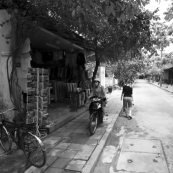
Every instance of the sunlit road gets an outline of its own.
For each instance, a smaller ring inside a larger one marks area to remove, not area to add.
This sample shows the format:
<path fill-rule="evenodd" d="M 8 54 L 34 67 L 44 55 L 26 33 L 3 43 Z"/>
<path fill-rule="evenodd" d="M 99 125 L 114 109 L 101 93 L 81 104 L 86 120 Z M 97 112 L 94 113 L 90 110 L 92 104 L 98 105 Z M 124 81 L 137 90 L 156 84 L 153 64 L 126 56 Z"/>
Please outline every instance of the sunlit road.
<path fill-rule="evenodd" d="M 94 173 L 124 173 L 130 173 L 126 170 L 122 171 L 117 170 L 117 163 L 119 159 L 119 155 L 121 152 L 121 147 L 124 137 L 137 138 L 153 139 L 157 139 L 161 140 L 162 145 L 166 160 L 170 173 L 173 173 L 173 94 L 165 91 L 149 83 L 145 80 L 136 80 L 136 83 L 134 87 L 134 98 L 133 119 L 131 120 L 127 120 L 122 112 L 119 116 L 109 139 L 106 146 L 94 171 Z"/>

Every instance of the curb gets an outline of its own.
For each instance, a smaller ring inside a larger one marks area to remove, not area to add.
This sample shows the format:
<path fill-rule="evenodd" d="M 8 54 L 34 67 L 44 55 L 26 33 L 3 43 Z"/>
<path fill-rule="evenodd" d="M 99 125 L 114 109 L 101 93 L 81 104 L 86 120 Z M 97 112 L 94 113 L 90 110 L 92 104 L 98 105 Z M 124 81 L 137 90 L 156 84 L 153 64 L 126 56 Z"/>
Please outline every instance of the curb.
<path fill-rule="evenodd" d="M 115 123 L 120 113 L 122 108 L 119 108 L 116 112 L 115 116 L 116 115 L 112 120 L 112 121 L 108 126 L 105 133 L 100 141 L 99 145 L 96 148 L 92 154 L 89 160 L 86 164 L 84 168 L 82 169 L 81 173 L 93 173 L 95 166 L 97 163 L 99 159 L 106 144 L 107 140 L 108 140 L 113 129 Z"/>
<path fill-rule="evenodd" d="M 148 82 L 148 83 L 158 87 L 159 88 L 168 92 L 173 93 L 173 91 L 170 91 L 157 85 L 150 82 Z"/>

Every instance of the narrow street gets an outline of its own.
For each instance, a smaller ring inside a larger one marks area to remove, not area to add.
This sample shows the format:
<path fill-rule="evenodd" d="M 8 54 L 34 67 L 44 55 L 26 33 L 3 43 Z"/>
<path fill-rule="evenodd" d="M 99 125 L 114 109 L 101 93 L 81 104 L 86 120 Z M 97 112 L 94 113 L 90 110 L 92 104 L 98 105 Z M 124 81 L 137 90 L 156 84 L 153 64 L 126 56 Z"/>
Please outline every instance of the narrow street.
<path fill-rule="evenodd" d="M 121 112 L 114 126 L 114 128 L 109 139 L 97 164 L 95 168 L 94 173 L 122 173 L 139 172 L 146 173 L 150 172 L 159 173 L 166 173 L 168 172 L 173 173 L 173 113 L 172 115 L 173 109 L 173 95 L 149 83 L 145 80 L 136 80 L 136 83 L 134 87 L 134 96 L 133 119 L 128 121 L 124 116 L 125 113 Z"/>

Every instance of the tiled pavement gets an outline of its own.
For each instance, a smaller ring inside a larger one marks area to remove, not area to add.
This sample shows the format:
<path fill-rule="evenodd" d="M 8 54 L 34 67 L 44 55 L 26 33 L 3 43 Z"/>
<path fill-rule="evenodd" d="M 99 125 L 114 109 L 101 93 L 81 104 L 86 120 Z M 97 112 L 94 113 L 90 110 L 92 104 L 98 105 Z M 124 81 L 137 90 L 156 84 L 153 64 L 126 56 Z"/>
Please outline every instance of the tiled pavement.
<path fill-rule="evenodd" d="M 89 165 L 89 169 L 91 168 L 92 158 L 96 161 L 95 157 L 99 157 L 99 152 L 101 152 L 104 146 L 103 145 L 106 141 L 105 142 L 105 134 L 109 134 L 111 129 L 114 126 L 110 126 L 113 120 L 115 121 L 120 111 L 122 104 L 120 100 L 121 90 L 115 90 L 112 95 L 108 95 L 108 99 L 107 112 L 108 116 L 105 117 L 103 124 L 99 126 L 96 132 L 93 136 L 90 136 L 87 128 L 88 124 L 88 112 L 86 112 L 77 117 L 51 134 L 45 139 L 44 138 L 44 143 L 46 147 L 47 157 L 47 161 L 45 166 L 41 168 L 36 168 L 32 166 L 24 173 L 70 173 L 87 172 L 84 169 L 88 171 L 86 167 Z M 19 169 L 19 161 L 15 164 L 13 169 L 7 169 L 8 164 L 6 166 L 0 163 L 1 173 L 13 173 L 19 173 L 24 172 L 23 169 Z M 24 165 L 25 159 L 22 154 L 19 156 L 23 157 L 20 163 Z"/>

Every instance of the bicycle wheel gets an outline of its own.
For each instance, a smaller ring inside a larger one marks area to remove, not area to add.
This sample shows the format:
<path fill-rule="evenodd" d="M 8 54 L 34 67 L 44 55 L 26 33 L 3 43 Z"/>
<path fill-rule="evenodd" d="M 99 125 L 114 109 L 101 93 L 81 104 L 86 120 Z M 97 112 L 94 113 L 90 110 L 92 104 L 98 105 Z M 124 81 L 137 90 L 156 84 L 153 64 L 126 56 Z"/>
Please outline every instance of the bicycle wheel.
<path fill-rule="evenodd" d="M 45 148 L 43 143 L 38 137 L 34 135 L 29 132 L 25 134 L 24 134 L 23 138 L 22 136 L 21 144 L 23 151 L 29 162 L 34 166 L 38 168 L 39 168 L 45 165 L 46 161 L 46 155 Z"/>
<path fill-rule="evenodd" d="M 0 143 L 4 151 L 7 152 L 11 150 L 12 142 L 10 135 L 7 130 L 4 126 L 1 126 L 0 129 Z"/>

